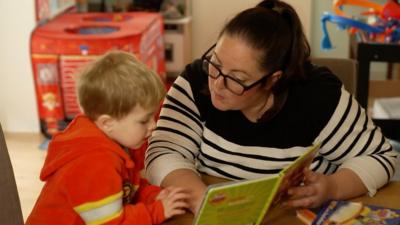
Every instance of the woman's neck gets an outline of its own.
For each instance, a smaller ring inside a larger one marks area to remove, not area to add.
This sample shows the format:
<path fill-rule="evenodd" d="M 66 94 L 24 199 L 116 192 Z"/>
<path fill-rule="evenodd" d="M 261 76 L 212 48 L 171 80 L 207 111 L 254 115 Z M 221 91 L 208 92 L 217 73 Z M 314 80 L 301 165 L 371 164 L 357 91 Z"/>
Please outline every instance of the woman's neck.
<path fill-rule="evenodd" d="M 259 102 L 260 103 L 255 104 L 255 106 L 242 110 L 242 112 L 246 118 L 250 121 L 255 123 L 264 115 L 266 111 L 272 107 L 274 102 L 274 97 L 272 93 L 270 94 L 268 94 L 267 97 L 261 98 Z"/>

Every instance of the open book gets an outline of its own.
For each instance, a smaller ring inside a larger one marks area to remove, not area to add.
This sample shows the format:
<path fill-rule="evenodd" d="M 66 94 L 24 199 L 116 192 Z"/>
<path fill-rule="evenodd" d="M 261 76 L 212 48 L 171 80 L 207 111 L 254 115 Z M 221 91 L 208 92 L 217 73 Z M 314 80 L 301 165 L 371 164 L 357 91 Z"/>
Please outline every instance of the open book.
<path fill-rule="evenodd" d="M 260 224 L 269 208 L 286 198 L 288 187 L 297 186 L 303 181 L 303 170 L 309 167 L 315 155 L 319 148 L 319 145 L 314 145 L 301 156 L 294 161 L 291 165 L 284 169 L 276 176 L 272 176 L 251 180 L 237 181 L 233 181 L 210 185 L 207 190 L 202 203 L 193 223 L 195 225 L 256 225 Z"/>

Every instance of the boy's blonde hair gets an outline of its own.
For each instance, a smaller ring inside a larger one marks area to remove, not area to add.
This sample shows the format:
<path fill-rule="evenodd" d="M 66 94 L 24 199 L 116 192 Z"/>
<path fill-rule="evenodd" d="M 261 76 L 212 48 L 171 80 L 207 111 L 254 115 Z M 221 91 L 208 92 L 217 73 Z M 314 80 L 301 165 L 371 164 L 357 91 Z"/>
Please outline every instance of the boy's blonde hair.
<path fill-rule="evenodd" d="M 121 51 L 111 51 L 88 65 L 78 77 L 77 88 L 79 102 L 83 111 L 90 119 L 95 120 L 101 115 L 106 114 L 114 118 L 120 119 L 128 114 L 138 105 L 146 109 L 150 109 L 158 106 L 165 95 L 165 89 L 158 75 L 149 69 L 134 56 L 129 53 Z"/>

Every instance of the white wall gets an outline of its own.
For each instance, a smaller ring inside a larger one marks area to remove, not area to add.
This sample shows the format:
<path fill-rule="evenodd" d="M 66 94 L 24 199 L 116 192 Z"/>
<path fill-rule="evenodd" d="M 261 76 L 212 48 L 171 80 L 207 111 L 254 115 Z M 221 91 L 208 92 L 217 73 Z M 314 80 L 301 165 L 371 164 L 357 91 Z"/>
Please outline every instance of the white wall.
<path fill-rule="evenodd" d="M 192 55 L 193 58 L 199 58 L 216 40 L 220 30 L 227 21 L 242 10 L 256 5 L 261 0 L 245 0 L 247 1 L 239 0 L 192 0 L 193 32 L 192 36 L 193 40 Z M 311 0 L 286 0 L 286 2 L 292 4 L 299 14 L 304 25 L 307 36 L 310 37 L 311 27 Z"/>
<path fill-rule="evenodd" d="M 193 42 L 192 51 L 192 58 L 199 58 L 217 39 L 220 30 L 227 21 L 234 16 L 240 11 L 255 5 L 260 1 L 258 0 L 245 0 L 247 1 L 239 0 L 192 0 L 192 14 L 193 18 L 192 31 L 192 44 Z"/>
<path fill-rule="evenodd" d="M 35 132 L 39 131 L 38 119 L 32 73 L 31 69 L 29 49 L 29 37 L 35 23 L 34 8 L 34 0 L 22 0 L 12 1 L 0 0 L 0 28 L 1 32 L 0 39 L 0 120 L 3 130 L 11 132 Z"/>

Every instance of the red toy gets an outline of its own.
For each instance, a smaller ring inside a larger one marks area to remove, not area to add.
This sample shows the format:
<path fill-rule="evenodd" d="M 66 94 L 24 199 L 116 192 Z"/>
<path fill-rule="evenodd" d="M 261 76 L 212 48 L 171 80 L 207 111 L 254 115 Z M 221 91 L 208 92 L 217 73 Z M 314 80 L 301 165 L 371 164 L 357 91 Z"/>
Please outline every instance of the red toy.
<path fill-rule="evenodd" d="M 377 3 L 371 1 L 365 0 L 335 0 L 333 3 L 333 9 L 336 14 L 337 15 L 342 16 L 346 16 L 342 10 L 343 5 L 352 5 L 370 9 L 368 11 L 361 13 L 365 15 L 371 14 L 374 14 L 379 16 L 383 19 L 387 20 L 388 19 L 400 19 L 400 7 L 399 3 L 395 0 L 388 0 L 385 4 L 381 5 Z"/>
<path fill-rule="evenodd" d="M 76 97 L 74 76 L 83 65 L 111 49 L 119 49 L 134 53 L 137 57 L 160 74 L 165 81 L 165 67 L 163 37 L 163 25 L 162 18 L 159 13 L 136 12 L 129 13 L 87 13 L 83 14 L 71 13 L 63 13 L 42 26 L 38 26 L 33 32 L 31 38 L 31 46 L 32 64 L 41 128 L 42 133 L 49 137 L 58 131 L 63 130 L 69 121 L 80 112 Z"/>

